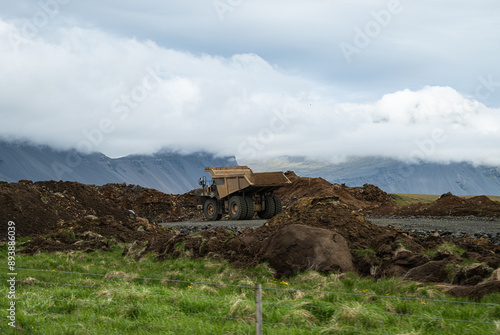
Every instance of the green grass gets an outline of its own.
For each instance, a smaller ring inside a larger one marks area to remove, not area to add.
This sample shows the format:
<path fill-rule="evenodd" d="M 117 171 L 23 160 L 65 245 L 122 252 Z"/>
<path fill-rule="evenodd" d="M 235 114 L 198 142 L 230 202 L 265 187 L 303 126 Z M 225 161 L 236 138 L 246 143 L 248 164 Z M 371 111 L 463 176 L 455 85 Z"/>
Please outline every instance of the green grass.
<path fill-rule="evenodd" d="M 389 195 L 392 199 L 394 201 L 399 205 L 407 205 L 420 202 L 421 203 L 430 203 L 438 199 L 440 195 L 434 195 L 414 194 L 389 194 Z"/>
<path fill-rule="evenodd" d="M 47 254 L 41 253 L 33 256 L 17 255 L 18 274 L 17 299 L 17 334 L 195 334 L 200 333 L 255 334 L 254 283 L 261 283 L 263 287 L 263 304 L 264 334 L 348 334 L 353 331 L 398 334 L 500 334 L 500 330 L 492 323 L 500 320 L 500 305 L 478 305 L 439 301 L 452 299 L 433 285 L 425 285 L 394 279 L 373 280 L 352 274 L 342 275 L 333 274 L 325 275 L 311 270 L 287 279 L 275 279 L 273 271 L 266 263 L 249 269 L 237 269 L 225 262 L 206 259 L 195 260 L 187 258 L 159 261 L 152 256 L 140 261 L 122 257 L 120 247 L 108 252 L 85 253 L 81 252 Z M 499 304 L 500 292 L 482 298 L 482 303 Z M 0 333 L 13 333 L 4 318 L 0 324 Z M 7 299 L 1 299 L 0 308 L 5 311 L 8 303 Z M 8 290 L 4 280 L 2 287 L 2 296 Z M 36 269 L 41 271 L 23 270 L 19 268 Z"/>
<path fill-rule="evenodd" d="M 440 252 L 450 254 L 457 254 L 461 256 L 462 255 L 467 251 L 450 242 L 445 242 L 437 248 L 437 251 Z"/>

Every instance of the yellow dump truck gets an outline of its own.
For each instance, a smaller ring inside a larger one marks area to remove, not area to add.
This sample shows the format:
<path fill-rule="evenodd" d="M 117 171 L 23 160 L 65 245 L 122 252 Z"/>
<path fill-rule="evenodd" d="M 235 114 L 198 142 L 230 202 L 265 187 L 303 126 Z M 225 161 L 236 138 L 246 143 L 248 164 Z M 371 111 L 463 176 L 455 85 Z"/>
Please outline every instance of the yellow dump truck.
<path fill-rule="evenodd" d="M 209 172 L 213 178 L 210 182 L 204 177 L 200 178 L 199 184 L 203 187 L 198 191 L 198 208 L 203 210 L 207 219 L 212 221 L 221 219 L 224 214 L 229 214 L 230 219 L 235 220 L 248 220 L 253 218 L 256 212 L 261 219 L 267 219 L 281 212 L 282 207 L 280 198 L 276 195 L 272 194 L 275 190 L 283 186 L 291 183 L 283 172 L 274 172 L 254 173 L 248 166 L 238 166 L 234 167 L 206 167 L 204 172 Z"/>

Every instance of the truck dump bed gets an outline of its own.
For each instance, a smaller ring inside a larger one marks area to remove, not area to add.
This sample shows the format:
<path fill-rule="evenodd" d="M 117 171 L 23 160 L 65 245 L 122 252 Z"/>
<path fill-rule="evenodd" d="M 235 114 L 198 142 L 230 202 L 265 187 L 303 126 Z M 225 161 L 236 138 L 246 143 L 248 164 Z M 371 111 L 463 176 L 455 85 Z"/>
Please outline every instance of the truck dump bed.
<path fill-rule="evenodd" d="M 272 172 L 254 173 L 248 166 L 237 166 L 235 167 L 209 167 L 205 168 L 205 172 L 209 172 L 217 187 L 218 192 L 221 199 L 235 192 L 252 193 L 269 192 L 291 183 L 285 175 L 281 172 Z"/>

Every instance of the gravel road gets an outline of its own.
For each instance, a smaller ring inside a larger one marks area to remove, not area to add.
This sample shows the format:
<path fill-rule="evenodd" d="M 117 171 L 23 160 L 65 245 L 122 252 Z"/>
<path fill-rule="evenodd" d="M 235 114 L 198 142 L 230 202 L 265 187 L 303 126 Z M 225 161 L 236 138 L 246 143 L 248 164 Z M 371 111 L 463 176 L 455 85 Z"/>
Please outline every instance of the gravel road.
<path fill-rule="evenodd" d="M 457 238 L 462 237 L 486 238 L 496 244 L 500 244 L 500 218 L 460 217 L 367 217 L 373 223 L 382 226 L 393 226 L 416 234 L 421 237 L 437 233 L 442 236 L 448 236 Z M 254 219 L 252 220 L 244 220 L 238 221 L 228 220 L 214 221 L 210 222 L 206 221 L 195 221 L 177 222 L 161 223 L 160 225 L 181 230 L 184 234 L 211 229 L 217 227 L 225 227 L 235 232 L 246 227 L 258 227 L 264 224 L 267 220 Z"/>
<path fill-rule="evenodd" d="M 383 226 L 390 225 L 416 234 L 420 236 L 425 236 L 431 234 L 437 233 L 442 236 L 461 237 L 487 238 L 496 244 L 500 244 L 500 218 L 493 218 L 473 217 L 468 217 L 370 217 L 368 218 L 372 223 Z"/>
<path fill-rule="evenodd" d="M 181 232 L 186 233 L 202 231 L 218 227 L 224 227 L 233 231 L 237 231 L 243 228 L 250 227 L 254 227 L 254 228 L 262 226 L 267 220 L 255 219 L 250 220 L 231 220 L 209 221 L 191 221 L 177 222 L 159 223 L 163 226 L 181 230 Z"/>

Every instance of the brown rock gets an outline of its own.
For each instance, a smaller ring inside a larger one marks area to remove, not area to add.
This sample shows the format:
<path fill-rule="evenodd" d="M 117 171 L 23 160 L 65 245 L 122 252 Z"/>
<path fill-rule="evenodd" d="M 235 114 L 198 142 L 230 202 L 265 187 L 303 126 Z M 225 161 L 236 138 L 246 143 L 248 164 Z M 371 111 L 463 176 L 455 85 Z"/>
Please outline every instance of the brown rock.
<path fill-rule="evenodd" d="M 490 281 L 473 286 L 457 286 L 452 288 L 447 292 L 451 295 L 457 297 L 466 297 L 479 300 L 485 295 L 491 293 L 500 292 L 500 281 L 496 280 L 494 281 Z"/>
<path fill-rule="evenodd" d="M 470 265 L 469 265 L 459 269 L 455 275 L 453 279 L 453 284 L 471 285 L 475 285 L 481 282 L 485 278 L 489 276 L 493 271 L 493 269 L 483 264 L 479 263 L 475 263 Z"/>
<path fill-rule="evenodd" d="M 343 272 L 354 271 L 354 267 L 351 254 L 345 239 L 339 234 L 329 230 L 301 225 L 288 225 L 279 230 L 270 238 L 265 242 L 259 254 L 261 260 L 267 260 L 273 268 L 275 268 L 278 276 L 289 276 L 303 270 L 312 269 L 322 272 L 339 271 Z"/>
<path fill-rule="evenodd" d="M 449 263 L 448 260 L 442 260 L 438 261 L 432 261 L 417 267 L 413 268 L 407 272 L 403 278 L 407 280 L 412 280 L 422 282 L 449 282 L 446 269 L 447 264 Z"/>

